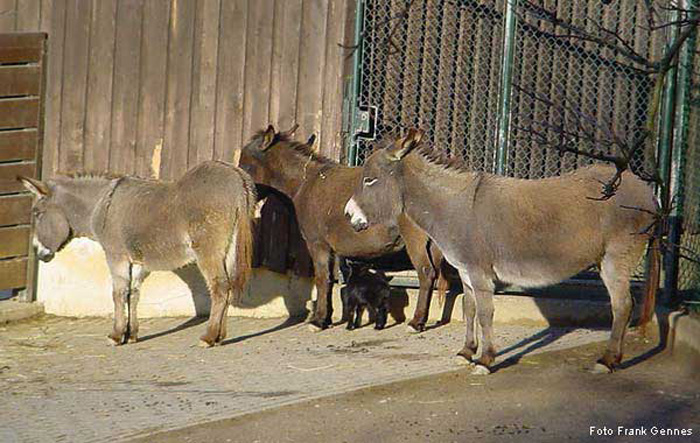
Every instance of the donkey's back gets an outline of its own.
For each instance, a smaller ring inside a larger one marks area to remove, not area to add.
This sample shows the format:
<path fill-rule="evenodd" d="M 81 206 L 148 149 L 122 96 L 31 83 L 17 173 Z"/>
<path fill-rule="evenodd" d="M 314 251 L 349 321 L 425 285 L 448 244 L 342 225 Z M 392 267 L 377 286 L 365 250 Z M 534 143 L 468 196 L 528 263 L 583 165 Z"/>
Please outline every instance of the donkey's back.
<path fill-rule="evenodd" d="M 641 234 L 652 224 L 657 205 L 652 189 L 634 174 L 625 171 L 616 194 L 607 200 L 601 199 L 601 186 L 615 175 L 615 168 L 605 165 L 593 165 L 558 177 L 536 180 L 522 180 L 492 176 L 485 176 L 475 198 L 475 211 L 480 219 L 481 235 L 488 240 L 493 269 L 501 280 L 528 286 L 539 286 L 557 282 L 591 265 L 598 264 L 610 252 L 629 256 L 630 266 L 634 266 L 648 237 Z"/>
<path fill-rule="evenodd" d="M 215 251 L 217 256 L 225 254 L 231 244 L 238 224 L 242 223 L 249 225 L 254 210 L 255 200 L 254 184 L 246 174 L 234 166 L 221 162 L 209 161 L 192 168 L 177 182 L 162 182 L 125 177 L 115 190 L 105 216 L 105 229 L 100 238 L 106 249 L 124 252 L 132 262 L 142 264 L 147 270 L 171 270 L 203 258 L 204 251 Z M 223 256 L 216 258 L 224 260 Z"/>

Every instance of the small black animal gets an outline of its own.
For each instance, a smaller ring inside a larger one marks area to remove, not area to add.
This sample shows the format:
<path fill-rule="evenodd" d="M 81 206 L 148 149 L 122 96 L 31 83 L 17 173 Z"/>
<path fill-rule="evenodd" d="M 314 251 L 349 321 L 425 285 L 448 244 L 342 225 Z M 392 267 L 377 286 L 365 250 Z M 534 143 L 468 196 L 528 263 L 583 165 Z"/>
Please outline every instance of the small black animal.
<path fill-rule="evenodd" d="M 390 289 L 386 275 L 380 271 L 371 270 L 365 267 L 356 265 L 352 267 L 346 284 L 341 290 L 341 297 L 343 305 L 344 318 L 347 322 L 347 329 L 352 330 L 360 327 L 365 307 L 369 310 L 371 315 L 375 320 L 375 329 L 380 330 L 385 327 L 388 314 Z"/>

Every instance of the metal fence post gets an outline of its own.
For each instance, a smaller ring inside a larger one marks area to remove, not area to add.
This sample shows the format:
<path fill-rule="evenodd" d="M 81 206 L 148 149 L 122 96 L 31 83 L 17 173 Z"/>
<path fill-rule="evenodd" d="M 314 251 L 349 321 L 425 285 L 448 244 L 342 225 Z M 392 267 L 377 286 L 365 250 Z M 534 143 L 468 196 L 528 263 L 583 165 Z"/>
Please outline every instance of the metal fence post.
<path fill-rule="evenodd" d="M 349 105 L 348 109 L 350 122 L 348 134 L 346 140 L 348 148 L 348 157 L 347 161 L 349 166 L 356 166 L 358 154 L 357 152 L 356 129 L 358 125 L 358 105 L 359 91 L 362 79 L 362 72 L 360 68 L 362 61 L 362 32 L 364 13 L 364 0 L 357 0 L 356 5 L 357 8 L 355 18 L 353 60 L 352 67 L 353 77 L 351 81 L 349 95 Z"/>
<path fill-rule="evenodd" d="M 507 167 L 507 155 L 510 131 L 511 97 L 512 87 L 513 65 L 516 37 L 516 16 L 517 0 L 507 0 L 504 21 L 504 34 L 500 94 L 498 131 L 497 144 L 495 153 L 494 172 L 500 175 L 505 175 Z"/>
<path fill-rule="evenodd" d="M 673 113 L 675 100 L 676 78 L 676 66 L 672 66 L 665 74 L 663 95 L 662 93 L 657 153 L 659 174 L 665 186 L 657 190 L 658 196 L 662 202 L 669 201 L 673 196 L 669 193 L 671 172 L 671 147 L 673 123 Z M 671 283 L 668 273 L 675 251 L 667 248 L 663 258 L 664 280 L 663 290 L 658 298 L 661 304 L 668 305 L 671 300 L 673 289 L 667 284 Z M 665 47 L 666 52 L 673 45 L 678 36 L 678 26 L 673 26 L 670 30 L 670 34 Z M 672 10 L 669 19 L 674 22 L 678 20 L 678 11 Z"/>
<path fill-rule="evenodd" d="M 673 124 L 673 116 L 676 82 L 676 67 L 672 66 L 665 74 L 663 94 L 662 94 L 658 141 L 657 155 L 660 175 L 667 188 L 670 183 L 671 153 L 671 144 Z M 678 28 L 675 26 L 671 28 L 670 35 L 665 48 L 667 52 L 678 37 Z M 677 11 L 671 11 L 670 21 L 678 21 L 678 16 Z M 662 199 L 668 196 L 658 195 Z"/>
<path fill-rule="evenodd" d="M 678 285 L 679 261 L 679 252 L 677 246 L 681 242 L 681 238 L 684 196 L 684 168 L 688 128 L 689 106 L 690 95 L 689 91 L 692 72 L 692 64 L 696 41 L 695 32 L 686 41 L 680 52 L 677 72 L 675 97 L 675 113 L 673 125 L 673 136 L 670 157 L 670 167 L 668 172 L 669 196 L 674 199 L 669 219 L 668 241 L 670 245 L 664 265 L 664 286 L 663 303 L 668 304 L 673 304 L 677 302 L 676 297 Z M 692 10 L 696 4 L 696 0 L 689 0 L 682 3 L 685 10 Z M 675 13 L 674 20 L 678 19 L 678 13 Z"/>

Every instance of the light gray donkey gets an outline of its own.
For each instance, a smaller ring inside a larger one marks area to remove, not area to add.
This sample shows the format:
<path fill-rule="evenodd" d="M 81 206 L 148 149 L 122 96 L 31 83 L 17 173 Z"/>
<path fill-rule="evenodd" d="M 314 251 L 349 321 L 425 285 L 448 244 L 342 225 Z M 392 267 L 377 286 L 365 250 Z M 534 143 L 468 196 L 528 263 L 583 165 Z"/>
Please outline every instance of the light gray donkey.
<path fill-rule="evenodd" d="M 171 270 L 196 262 L 208 285 L 212 300 L 207 332 L 201 337 L 201 343 L 208 347 L 221 342 L 226 337 L 226 314 L 229 304 L 241 297 L 251 273 L 252 241 L 252 219 L 256 200 L 255 187 L 249 176 L 237 167 L 223 162 L 207 161 L 193 168 L 175 183 L 127 177 L 85 174 L 58 178 L 44 182 L 24 177 L 18 178 L 36 197 L 32 208 L 35 226 L 34 243 L 40 260 L 50 261 L 57 252 L 74 237 L 87 237 L 100 243 L 104 250 L 113 281 L 114 327 L 109 339 L 116 345 L 137 341 L 139 328 L 137 314 L 140 286 L 150 271 Z"/>
<path fill-rule="evenodd" d="M 601 184 L 615 175 L 615 168 L 607 165 L 594 165 L 557 177 L 538 180 L 523 180 L 470 171 L 449 165 L 422 149 L 417 149 L 423 133 L 411 129 L 406 137 L 399 138 L 386 148 L 375 151 L 367 160 L 353 196 L 346 204 L 345 211 L 355 229 L 361 230 L 374 223 L 396 224 L 400 214 L 408 216 L 433 239 L 449 263 L 458 270 L 465 289 L 466 342 L 459 354 L 476 364 L 475 373 L 488 373 L 496 354 L 492 340 L 493 302 L 494 282 L 499 281 L 529 287 L 544 286 L 559 282 L 592 265 L 600 266 L 602 280 L 609 291 L 614 319 L 610 340 L 597 368 L 610 372 L 621 362 L 623 338 L 631 316 L 632 300 L 629 289 L 629 281 L 650 237 L 647 233 L 653 222 L 657 204 L 651 188 L 630 172 L 625 172 L 616 194 L 608 200 L 600 200 Z M 476 359 L 477 343 L 474 330 L 475 315 L 482 329 L 482 354 Z"/>

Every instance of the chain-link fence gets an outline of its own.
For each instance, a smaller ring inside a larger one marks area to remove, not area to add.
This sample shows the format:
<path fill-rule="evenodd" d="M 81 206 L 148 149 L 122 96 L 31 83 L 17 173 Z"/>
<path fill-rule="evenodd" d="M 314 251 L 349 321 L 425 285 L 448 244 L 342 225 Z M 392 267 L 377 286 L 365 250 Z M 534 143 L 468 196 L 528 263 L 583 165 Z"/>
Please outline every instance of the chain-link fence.
<path fill-rule="evenodd" d="M 494 171 L 499 121 L 499 101 L 503 93 L 503 55 L 506 42 L 504 30 L 505 0 L 361 0 L 363 14 L 361 56 L 358 68 L 360 79 L 357 102 L 367 121 L 373 119 L 371 133 L 357 138 L 354 164 L 362 164 L 374 140 L 416 125 L 426 131 L 429 143 L 436 148 L 461 157 L 474 170 Z M 510 176 L 533 178 L 555 175 L 591 162 L 588 158 L 547 148 L 521 128 L 541 127 L 544 136 L 556 136 L 551 128 L 563 124 L 576 125 L 576 115 L 537 100 L 533 95 L 541 95 L 558 104 L 570 104 L 609 130 L 605 135 L 629 141 L 645 125 L 654 79 L 632 60 L 597 43 L 574 37 L 571 26 L 595 35 L 601 28 L 617 30 L 620 38 L 633 42 L 632 50 L 643 58 L 656 59 L 663 49 L 664 32 L 652 32 L 646 25 L 646 6 L 643 0 L 622 0 L 605 5 L 599 0 L 545 0 L 520 4 L 515 10 L 518 18 L 513 44 L 515 53 L 512 68 L 512 108 L 506 170 Z M 636 155 L 632 163 L 634 170 L 642 168 L 646 158 L 653 158 L 653 144 L 648 142 L 649 149 Z M 557 26 L 537 11 L 538 6 L 553 13 L 569 27 Z M 589 142 L 576 147 L 583 150 L 601 149 Z"/>
<path fill-rule="evenodd" d="M 395 133 L 401 129 L 416 126 L 425 130 L 430 141 L 441 148 L 461 157 L 475 170 L 490 170 L 493 163 L 501 68 L 501 55 L 503 44 L 503 0 L 488 0 L 472 2 L 418 0 L 411 2 L 404 20 L 397 16 L 410 4 L 405 0 L 365 0 L 364 5 L 362 60 L 359 69 L 361 77 L 358 101 L 360 109 L 377 118 L 374 133 L 369 137 L 358 139 L 356 164 L 362 164 L 367 154 L 372 148 L 372 139 Z"/>
<path fill-rule="evenodd" d="M 644 66 L 596 42 L 580 37 L 584 35 L 599 36 L 602 28 L 615 31 L 619 38 L 632 43 L 634 52 L 647 59 L 658 59 L 663 48 L 663 32 L 651 32 L 646 24 L 647 8 L 643 1 L 625 0 L 611 2 L 605 6 L 600 0 L 531 1 L 529 8 L 524 1 L 519 5 L 513 82 L 518 86 L 513 92 L 511 138 L 508 169 L 509 175 L 526 178 L 538 178 L 559 174 L 593 162 L 590 158 L 546 147 L 526 129 L 536 128 L 547 140 L 554 140 L 562 134 L 559 128 L 573 129 L 589 133 L 590 137 L 582 137 L 574 147 L 589 152 L 602 150 L 607 154 L 619 154 L 603 144 L 596 144 L 593 139 L 601 141 L 617 137 L 631 145 L 635 137 L 647 123 L 649 105 L 655 81 L 655 77 L 643 72 Z M 641 152 L 632 159 L 632 169 L 637 170 L 643 168 L 646 158 L 654 158 L 653 143 L 647 143 L 647 152 Z M 557 26 L 537 11 L 537 5 L 554 14 L 564 25 Z M 534 98 L 533 93 L 548 100 L 551 104 Z"/>

